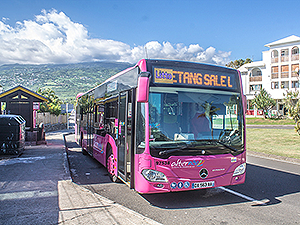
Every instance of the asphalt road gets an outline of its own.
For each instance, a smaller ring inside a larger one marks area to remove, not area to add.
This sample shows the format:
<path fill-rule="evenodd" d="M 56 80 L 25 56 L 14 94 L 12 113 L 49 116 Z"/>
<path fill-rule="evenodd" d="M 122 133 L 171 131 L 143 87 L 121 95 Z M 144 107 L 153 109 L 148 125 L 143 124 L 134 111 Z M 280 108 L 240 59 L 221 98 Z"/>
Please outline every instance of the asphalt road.
<path fill-rule="evenodd" d="M 247 156 L 247 173 L 246 182 L 242 185 L 211 189 L 204 195 L 201 190 L 197 191 L 182 192 L 161 194 L 141 195 L 130 189 L 124 183 L 112 183 L 109 178 L 106 170 L 100 163 L 88 156 L 82 155 L 79 147 L 73 141 L 70 135 L 67 139 L 69 148 L 68 153 L 71 173 L 74 182 L 102 195 L 137 212 L 164 224 L 254 224 L 300 224 L 300 164 L 296 164 L 251 156 Z"/>

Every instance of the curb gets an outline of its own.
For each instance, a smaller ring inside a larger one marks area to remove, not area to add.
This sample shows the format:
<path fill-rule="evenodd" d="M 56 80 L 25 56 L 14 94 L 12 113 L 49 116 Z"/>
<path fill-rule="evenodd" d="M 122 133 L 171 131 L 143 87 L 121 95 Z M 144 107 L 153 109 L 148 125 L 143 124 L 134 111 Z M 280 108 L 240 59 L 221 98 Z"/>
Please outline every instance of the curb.
<path fill-rule="evenodd" d="M 286 157 L 280 156 L 269 154 L 259 152 L 255 152 L 247 150 L 247 155 L 266 159 L 271 159 L 277 161 L 288 163 L 294 164 L 296 165 L 300 165 L 300 159 Z"/>
<path fill-rule="evenodd" d="M 67 174 L 66 176 L 66 180 L 68 180 L 72 181 L 72 179 L 70 171 L 70 164 L 68 154 L 68 150 L 66 138 L 67 135 L 75 134 L 75 132 L 69 132 L 71 133 L 63 134 L 64 146 L 64 151 L 65 149 L 64 156 L 64 165 L 65 173 Z"/>

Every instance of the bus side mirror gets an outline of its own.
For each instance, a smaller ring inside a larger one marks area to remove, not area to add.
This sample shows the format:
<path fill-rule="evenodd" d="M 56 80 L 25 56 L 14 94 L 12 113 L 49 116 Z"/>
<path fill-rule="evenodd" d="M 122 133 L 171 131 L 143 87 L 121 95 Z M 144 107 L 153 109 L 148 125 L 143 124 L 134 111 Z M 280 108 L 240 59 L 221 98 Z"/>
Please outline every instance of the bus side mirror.
<path fill-rule="evenodd" d="M 138 79 L 137 96 L 137 101 L 140 102 L 148 102 L 149 96 L 149 81 L 150 73 L 148 72 L 141 72 L 139 77 Z"/>

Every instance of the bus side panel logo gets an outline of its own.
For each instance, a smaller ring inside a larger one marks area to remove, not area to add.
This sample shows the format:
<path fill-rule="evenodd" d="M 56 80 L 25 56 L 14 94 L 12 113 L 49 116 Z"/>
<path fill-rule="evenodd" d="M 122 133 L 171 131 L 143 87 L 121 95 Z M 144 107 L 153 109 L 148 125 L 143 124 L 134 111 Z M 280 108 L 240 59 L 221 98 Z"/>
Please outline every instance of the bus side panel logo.
<path fill-rule="evenodd" d="M 156 83 L 160 83 L 173 84 L 173 70 L 171 69 L 167 69 L 155 68 L 154 71 L 154 82 Z"/>

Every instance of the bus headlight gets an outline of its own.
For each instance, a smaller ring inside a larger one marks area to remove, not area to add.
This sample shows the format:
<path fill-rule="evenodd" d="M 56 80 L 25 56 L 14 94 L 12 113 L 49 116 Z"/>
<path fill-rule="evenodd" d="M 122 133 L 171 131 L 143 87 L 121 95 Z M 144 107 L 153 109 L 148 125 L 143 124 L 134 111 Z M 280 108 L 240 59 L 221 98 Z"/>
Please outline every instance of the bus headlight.
<path fill-rule="evenodd" d="M 151 182 L 168 182 L 167 177 L 161 172 L 149 169 L 144 169 L 142 172 L 142 174 L 146 180 L 150 181 Z"/>
<path fill-rule="evenodd" d="M 233 174 L 233 176 L 241 175 L 241 174 L 245 173 L 246 167 L 246 163 L 242 163 L 244 164 L 239 165 L 235 170 Z"/>

